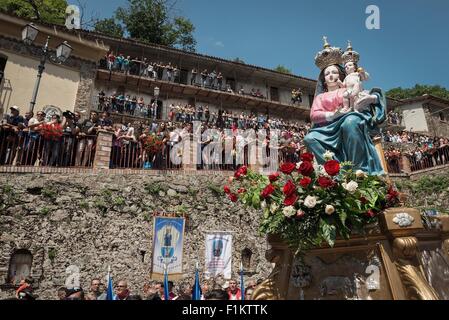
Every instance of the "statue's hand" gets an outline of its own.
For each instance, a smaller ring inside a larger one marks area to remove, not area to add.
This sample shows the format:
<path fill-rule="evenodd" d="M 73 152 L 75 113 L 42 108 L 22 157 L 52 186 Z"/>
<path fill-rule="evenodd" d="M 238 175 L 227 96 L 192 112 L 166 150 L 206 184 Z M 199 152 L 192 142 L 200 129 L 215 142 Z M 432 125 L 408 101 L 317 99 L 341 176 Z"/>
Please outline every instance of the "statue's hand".
<path fill-rule="evenodd" d="M 374 104 L 378 102 L 378 97 L 375 95 L 366 95 L 361 98 L 355 103 L 354 108 L 359 111 L 362 111 L 366 109 L 372 104 Z"/>

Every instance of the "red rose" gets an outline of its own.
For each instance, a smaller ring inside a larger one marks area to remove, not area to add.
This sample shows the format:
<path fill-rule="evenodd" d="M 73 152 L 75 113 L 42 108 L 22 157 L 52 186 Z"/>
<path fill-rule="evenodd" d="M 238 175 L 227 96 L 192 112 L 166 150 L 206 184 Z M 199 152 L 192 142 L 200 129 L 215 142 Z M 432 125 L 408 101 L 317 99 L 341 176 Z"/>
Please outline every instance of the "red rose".
<path fill-rule="evenodd" d="M 240 170 L 241 175 L 246 175 L 247 173 L 247 166 L 244 166 L 240 167 L 239 172 Z"/>
<path fill-rule="evenodd" d="M 338 161 L 334 160 L 329 160 L 324 164 L 324 168 L 327 173 L 331 176 L 334 176 L 338 174 L 340 170 L 340 165 Z"/>
<path fill-rule="evenodd" d="M 296 165 L 290 162 L 285 162 L 287 163 L 283 163 L 280 168 L 281 172 L 283 172 L 285 174 L 291 174 L 296 167 Z"/>
<path fill-rule="evenodd" d="M 236 194 L 232 193 L 230 194 L 229 195 L 229 199 L 233 202 L 237 202 L 238 198 Z"/>
<path fill-rule="evenodd" d="M 246 191 L 247 190 L 243 188 L 239 188 L 238 191 L 239 194 L 245 193 Z"/>
<path fill-rule="evenodd" d="M 229 187 L 230 186 L 225 185 L 224 188 L 224 192 L 227 194 L 229 194 L 231 191 Z"/>
<path fill-rule="evenodd" d="M 290 179 L 285 185 L 283 189 L 283 193 L 287 196 L 290 196 L 295 193 L 296 189 L 296 187 L 292 181 Z"/>
<path fill-rule="evenodd" d="M 300 156 L 302 162 L 303 161 L 312 162 L 314 158 L 314 155 L 311 153 L 305 153 Z"/>
<path fill-rule="evenodd" d="M 261 197 L 266 199 L 267 198 L 272 194 L 275 190 L 274 186 L 271 184 L 269 184 L 269 185 L 265 187 L 265 188 L 261 193 Z"/>
<path fill-rule="evenodd" d="M 324 188 L 328 188 L 333 186 L 334 185 L 334 181 L 331 179 L 327 177 L 320 176 L 317 181 L 320 186 L 320 187 Z"/>
<path fill-rule="evenodd" d="M 367 211 L 366 214 L 368 217 L 372 218 L 376 216 L 376 213 L 372 210 L 371 209 Z"/>
<path fill-rule="evenodd" d="M 277 181 L 280 175 L 277 171 L 276 173 L 274 173 L 270 175 L 269 174 L 269 178 L 270 182 L 274 182 Z"/>
<path fill-rule="evenodd" d="M 303 161 L 300 166 L 298 171 L 304 176 L 310 176 L 314 171 L 314 169 L 312 163 L 308 161 Z"/>
<path fill-rule="evenodd" d="M 361 198 L 360 196 L 360 200 L 362 204 L 364 204 L 368 203 L 368 200 L 366 198 L 362 196 Z"/>
<path fill-rule="evenodd" d="M 394 190 L 392 186 L 390 186 L 388 191 L 388 195 L 392 196 L 390 197 L 394 197 L 394 198 L 399 196 L 399 192 L 398 192 L 395 190 Z"/>
<path fill-rule="evenodd" d="M 245 166 L 240 167 L 237 171 L 236 171 L 234 175 L 237 179 L 247 174 L 247 167 Z"/>
<path fill-rule="evenodd" d="M 303 188 L 307 188 L 312 181 L 313 180 L 309 177 L 308 176 L 304 177 L 304 178 L 300 180 L 300 184 Z"/>
<path fill-rule="evenodd" d="M 295 194 L 293 194 L 285 198 L 284 203 L 285 206 L 292 206 L 297 202 L 298 198 L 299 197 Z"/>

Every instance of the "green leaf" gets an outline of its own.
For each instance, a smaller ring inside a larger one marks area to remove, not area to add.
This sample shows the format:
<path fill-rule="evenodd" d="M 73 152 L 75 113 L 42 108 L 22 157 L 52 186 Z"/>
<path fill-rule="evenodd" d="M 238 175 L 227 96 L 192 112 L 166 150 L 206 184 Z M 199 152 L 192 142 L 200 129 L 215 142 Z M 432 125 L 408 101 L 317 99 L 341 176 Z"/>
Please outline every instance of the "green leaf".
<path fill-rule="evenodd" d="M 340 211 L 339 214 L 340 221 L 341 221 L 344 226 L 347 218 L 347 213 L 344 211 Z"/>
<path fill-rule="evenodd" d="M 253 197 L 252 198 L 252 203 L 253 207 L 257 209 L 260 208 L 260 195 L 258 193 L 254 193 Z"/>
<path fill-rule="evenodd" d="M 335 243 L 336 237 L 336 229 L 335 225 L 329 224 L 326 220 L 322 219 L 320 219 L 320 227 L 323 237 L 330 246 L 333 247 Z"/>

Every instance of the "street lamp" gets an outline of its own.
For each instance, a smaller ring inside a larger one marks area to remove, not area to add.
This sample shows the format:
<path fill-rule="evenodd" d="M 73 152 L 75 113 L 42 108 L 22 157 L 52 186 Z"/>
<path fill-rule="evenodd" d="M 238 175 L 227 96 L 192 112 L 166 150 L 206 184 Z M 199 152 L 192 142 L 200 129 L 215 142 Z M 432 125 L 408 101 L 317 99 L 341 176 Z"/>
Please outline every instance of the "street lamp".
<path fill-rule="evenodd" d="M 37 96 L 43 72 L 45 69 L 45 64 L 48 58 L 55 63 L 62 63 L 66 61 L 69 57 L 73 49 L 69 44 L 65 41 L 59 45 L 56 49 L 56 56 L 50 55 L 49 50 L 49 44 L 50 36 L 48 36 L 45 44 L 42 50 L 42 54 L 39 66 L 38 67 L 38 72 L 36 81 L 32 97 L 29 108 L 29 112 L 33 112 L 36 101 Z M 22 39 L 25 44 L 30 45 L 34 42 L 38 34 L 39 30 L 35 25 L 31 23 L 26 25 L 22 31 Z"/>
<path fill-rule="evenodd" d="M 158 99 L 160 92 L 160 88 L 156 86 L 154 89 L 155 102 L 156 106 L 155 104 L 155 110 L 154 115 L 157 115 L 158 105 Z"/>

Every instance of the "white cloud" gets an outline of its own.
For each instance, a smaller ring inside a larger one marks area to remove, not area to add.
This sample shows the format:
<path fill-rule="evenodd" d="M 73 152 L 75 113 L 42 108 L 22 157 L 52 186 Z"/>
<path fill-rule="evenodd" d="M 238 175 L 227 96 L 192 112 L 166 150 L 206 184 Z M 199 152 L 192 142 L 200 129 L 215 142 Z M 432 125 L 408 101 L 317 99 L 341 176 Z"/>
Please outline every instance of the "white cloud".
<path fill-rule="evenodd" d="M 224 45 L 223 42 L 219 41 L 216 41 L 215 44 L 215 46 L 220 47 L 222 47 L 223 49 Z"/>

